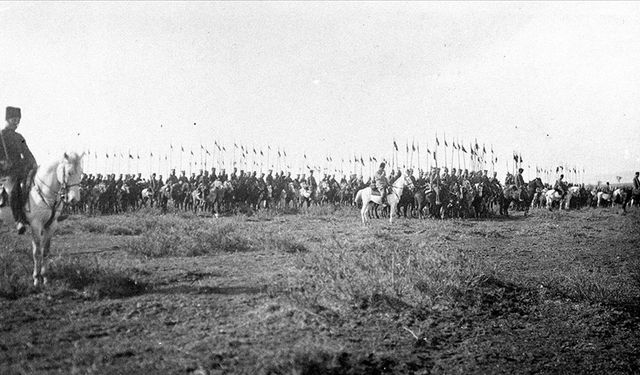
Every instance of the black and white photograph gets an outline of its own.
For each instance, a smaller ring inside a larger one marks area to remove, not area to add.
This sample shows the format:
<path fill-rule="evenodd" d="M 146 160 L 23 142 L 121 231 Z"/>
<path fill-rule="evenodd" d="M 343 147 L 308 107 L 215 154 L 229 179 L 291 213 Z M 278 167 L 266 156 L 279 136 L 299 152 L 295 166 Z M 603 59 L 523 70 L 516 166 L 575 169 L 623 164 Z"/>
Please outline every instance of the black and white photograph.
<path fill-rule="evenodd" d="M 0 374 L 640 374 L 640 2 L 554 1 L 12 1 L 0 2 L 0 108 L 6 115 L 0 130 Z"/>

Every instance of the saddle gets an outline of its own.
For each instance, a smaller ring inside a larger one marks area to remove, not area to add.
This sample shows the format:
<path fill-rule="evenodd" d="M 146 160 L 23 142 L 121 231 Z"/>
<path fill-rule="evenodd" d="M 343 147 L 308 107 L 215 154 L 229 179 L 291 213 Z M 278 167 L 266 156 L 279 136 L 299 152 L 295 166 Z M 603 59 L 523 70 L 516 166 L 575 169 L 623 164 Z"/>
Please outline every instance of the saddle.
<path fill-rule="evenodd" d="M 382 195 L 380 191 L 374 186 L 372 184 L 371 189 L 371 195 L 374 196 L 380 196 Z"/>

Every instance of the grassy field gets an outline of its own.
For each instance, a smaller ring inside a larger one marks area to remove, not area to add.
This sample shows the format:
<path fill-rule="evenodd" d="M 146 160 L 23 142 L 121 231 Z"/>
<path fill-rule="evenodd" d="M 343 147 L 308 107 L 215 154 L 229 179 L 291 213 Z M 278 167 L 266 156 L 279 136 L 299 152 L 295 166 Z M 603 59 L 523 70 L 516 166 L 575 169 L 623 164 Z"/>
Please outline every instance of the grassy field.
<path fill-rule="evenodd" d="M 322 207 L 298 214 L 265 213 L 216 219 L 183 214 L 158 215 L 153 209 L 123 216 L 73 217 L 63 223 L 54 239 L 50 268 L 51 284 L 43 291 L 32 290 L 31 263 L 29 239 L 2 232 L 0 240 L 0 373 L 89 373 L 262 374 L 459 373 L 550 373 L 623 374 L 640 372 L 640 210 L 620 215 L 613 209 L 589 209 L 565 212 L 534 210 L 529 218 L 517 213 L 509 219 L 426 221 L 400 219 L 392 226 L 382 219 L 362 228 L 357 210 Z"/>

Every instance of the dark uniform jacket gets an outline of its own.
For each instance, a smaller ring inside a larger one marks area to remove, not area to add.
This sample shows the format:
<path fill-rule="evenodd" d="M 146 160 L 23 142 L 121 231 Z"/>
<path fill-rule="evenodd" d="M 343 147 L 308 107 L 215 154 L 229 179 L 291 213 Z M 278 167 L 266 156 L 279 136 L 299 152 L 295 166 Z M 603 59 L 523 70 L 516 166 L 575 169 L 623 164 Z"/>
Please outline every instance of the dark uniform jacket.
<path fill-rule="evenodd" d="M 522 174 L 519 173 L 516 175 L 515 184 L 517 188 L 522 188 L 526 185 L 523 177 Z"/>
<path fill-rule="evenodd" d="M 6 128 L 1 131 L 2 139 L 0 142 L 0 161 L 4 161 L 2 168 L 0 168 L 0 175 L 9 175 L 14 176 L 19 179 L 25 178 L 31 169 L 37 167 L 37 162 L 29 149 L 23 136 L 11 129 Z"/>

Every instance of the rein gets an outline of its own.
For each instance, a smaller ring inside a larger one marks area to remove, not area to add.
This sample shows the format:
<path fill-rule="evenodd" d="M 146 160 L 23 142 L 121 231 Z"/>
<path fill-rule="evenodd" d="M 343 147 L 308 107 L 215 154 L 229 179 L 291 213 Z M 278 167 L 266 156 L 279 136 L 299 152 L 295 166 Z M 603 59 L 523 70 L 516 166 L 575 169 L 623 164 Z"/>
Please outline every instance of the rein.
<path fill-rule="evenodd" d="M 66 168 L 63 164 L 62 179 L 60 188 L 56 191 L 50 186 L 45 183 L 41 178 L 36 175 L 34 178 L 36 189 L 39 195 L 48 207 L 53 211 L 52 216 L 55 214 L 55 211 L 61 202 L 64 204 L 69 190 L 72 187 L 81 185 L 80 183 L 72 184 L 68 184 L 66 180 Z M 52 204 L 45 196 L 42 186 L 46 187 L 55 197 Z"/>

